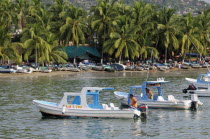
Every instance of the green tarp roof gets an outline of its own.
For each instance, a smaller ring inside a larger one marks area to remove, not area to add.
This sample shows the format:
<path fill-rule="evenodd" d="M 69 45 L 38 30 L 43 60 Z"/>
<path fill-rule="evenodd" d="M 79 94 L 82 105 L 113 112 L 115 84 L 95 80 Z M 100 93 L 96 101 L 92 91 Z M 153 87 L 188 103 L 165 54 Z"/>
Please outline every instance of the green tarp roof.
<path fill-rule="evenodd" d="M 100 53 L 98 51 L 95 47 L 79 46 L 76 48 L 76 56 L 82 59 L 83 59 L 83 58 L 88 56 L 88 54 L 90 54 L 96 57 L 101 57 Z M 69 58 L 73 58 L 74 56 L 74 48 L 76 47 L 72 46 L 67 46 L 65 47 L 66 53 L 67 53 Z"/>

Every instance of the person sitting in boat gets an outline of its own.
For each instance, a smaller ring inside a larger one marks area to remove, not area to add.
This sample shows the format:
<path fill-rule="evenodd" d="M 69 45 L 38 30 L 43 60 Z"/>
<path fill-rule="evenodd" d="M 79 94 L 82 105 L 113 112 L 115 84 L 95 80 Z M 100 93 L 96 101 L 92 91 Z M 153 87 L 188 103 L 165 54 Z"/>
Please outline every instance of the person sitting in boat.
<path fill-rule="evenodd" d="M 153 97 L 153 94 L 151 90 L 147 88 L 146 87 L 146 92 L 149 100 L 150 98 L 152 101 Z"/>
<path fill-rule="evenodd" d="M 134 94 L 130 94 L 131 103 L 130 104 L 131 106 L 137 108 L 138 104 L 137 106 L 137 99 L 132 95 Z"/>

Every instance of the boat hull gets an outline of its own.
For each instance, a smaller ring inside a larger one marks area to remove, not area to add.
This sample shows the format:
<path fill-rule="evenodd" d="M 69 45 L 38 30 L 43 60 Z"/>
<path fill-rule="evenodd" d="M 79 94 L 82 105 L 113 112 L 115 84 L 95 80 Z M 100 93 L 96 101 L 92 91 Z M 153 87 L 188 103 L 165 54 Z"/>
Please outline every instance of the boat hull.
<path fill-rule="evenodd" d="M 191 101 L 189 100 L 190 101 L 182 102 L 178 102 L 162 101 L 154 101 L 156 102 L 150 101 L 138 101 L 138 103 L 145 104 L 149 107 L 147 108 L 156 109 L 174 109 L 187 110 L 191 108 Z"/>
<path fill-rule="evenodd" d="M 176 102 L 166 101 L 168 100 L 164 101 L 150 101 L 138 100 L 138 104 L 140 105 L 143 104 L 148 105 L 146 106 L 150 109 L 172 109 L 183 110 L 187 110 L 191 109 L 191 101 L 189 100 L 190 101 L 186 100 L 185 102 Z M 127 100 L 122 101 L 125 103 Z"/>
<path fill-rule="evenodd" d="M 138 96 L 136 96 L 139 105 L 143 104 L 148 105 L 146 106 L 150 109 L 175 109 L 186 110 L 191 109 L 192 101 L 190 100 L 175 100 L 171 101 L 167 100 L 160 101 L 156 100 L 143 100 L 138 98 Z M 122 101 L 123 103 L 127 103 L 128 99 L 128 93 L 120 92 L 114 92 L 116 97 Z M 198 105 L 201 105 L 202 105 L 199 101 Z"/>
<path fill-rule="evenodd" d="M 64 107 L 65 111 L 64 112 L 63 108 L 58 106 L 58 104 L 53 103 L 46 105 L 48 104 L 43 104 L 39 103 L 36 101 L 34 101 L 35 104 L 39 110 L 42 114 L 44 116 L 64 117 L 86 117 L 103 118 L 131 118 L 135 117 L 136 113 L 138 115 L 140 115 L 139 111 L 132 109 L 126 109 L 120 110 L 122 109 L 115 110 L 109 109 L 111 110 L 99 109 L 84 109 L 68 108 Z"/>
<path fill-rule="evenodd" d="M 190 94 L 197 94 L 199 98 L 200 97 L 210 97 L 210 90 L 200 89 L 196 90 L 188 90 L 186 91 Z"/>
<path fill-rule="evenodd" d="M 0 69 L 0 73 L 15 73 L 16 71 L 17 70 L 11 69 Z"/>

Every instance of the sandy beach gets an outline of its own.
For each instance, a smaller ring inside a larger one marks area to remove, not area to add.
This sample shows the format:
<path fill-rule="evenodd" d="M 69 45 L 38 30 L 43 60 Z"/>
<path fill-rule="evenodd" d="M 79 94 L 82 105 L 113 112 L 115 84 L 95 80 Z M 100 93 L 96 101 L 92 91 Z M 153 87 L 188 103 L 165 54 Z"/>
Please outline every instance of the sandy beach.
<path fill-rule="evenodd" d="M 50 76 L 61 75 L 65 75 L 63 74 L 67 75 L 71 74 L 75 74 L 77 72 L 63 71 L 54 71 L 50 73 L 39 72 L 27 73 L 0 73 L 0 78 L 4 78 L 19 77 L 31 77 L 46 76 Z"/>

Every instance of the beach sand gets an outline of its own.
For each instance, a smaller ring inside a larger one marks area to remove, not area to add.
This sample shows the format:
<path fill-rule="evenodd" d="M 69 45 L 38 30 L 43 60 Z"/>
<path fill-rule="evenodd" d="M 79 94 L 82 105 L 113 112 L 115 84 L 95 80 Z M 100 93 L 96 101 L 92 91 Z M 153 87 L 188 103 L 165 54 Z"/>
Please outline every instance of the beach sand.
<path fill-rule="evenodd" d="M 107 72 L 105 71 L 95 71 L 89 70 L 91 71 L 82 71 L 78 72 L 66 71 L 53 71 L 50 73 L 39 72 L 27 73 L 0 73 L 0 79 L 3 78 L 12 78 L 16 77 L 14 78 L 29 77 L 33 77 L 46 76 L 50 76 L 65 75 L 69 75 L 81 73 L 86 72 Z M 197 69 L 196 68 L 184 69 L 172 68 L 174 69 L 169 69 L 165 71 L 160 71 L 156 70 L 156 71 L 161 72 L 166 72 L 181 71 L 193 71 L 197 70 L 202 71 L 209 71 L 205 68 L 201 68 Z M 147 72 L 147 70 L 141 71 L 129 71 L 125 70 L 127 71 L 116 71 L 119 72 Z M 151 70 L 149 70 L 149 72 L 154 72 Z"/>
<path fill-rule="evenodd" d="M 63 71 L 53 71 L 50 73 L 39 72 L 25 73 L 0 73 L 0 78 L 4 78 L 19 77 L 33 77 L 44 76 L 48 76 L 63 75 L 67 75 L 74 74 L 77 72 Z"/>

